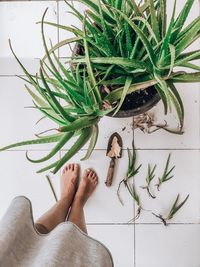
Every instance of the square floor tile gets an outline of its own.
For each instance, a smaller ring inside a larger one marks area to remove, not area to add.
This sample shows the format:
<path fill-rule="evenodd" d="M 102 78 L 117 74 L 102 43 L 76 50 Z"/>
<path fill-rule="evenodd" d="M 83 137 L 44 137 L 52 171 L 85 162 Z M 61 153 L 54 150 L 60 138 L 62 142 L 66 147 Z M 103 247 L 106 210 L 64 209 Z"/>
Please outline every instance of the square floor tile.
<path fill-rule="evenodd" d="M 33 208 L 34 218 L 36 219 L 49 209 L 55 202 L 54 198 L 48 183 L 46 179 L 45 174 L 36 174 L 36 172 L 41 166 L 41 165 L 28 162 L 25 156 L 25 153 L 21 151 L 10 151 L 6 152 L 0 152 L 0 175 L 1 179 L 0 194 L 0 216 L 1 218 L 8 207 L 12 199 L 17 196 L 22 195 L 26 196 L 31 200 Z M 43 151 L 39 152 L 31 152 L 30 156 L 34 158 L 39 158 L 47 152 Z M 56 175 L 53 180 L 57 180 Z"/>
<path fill-rule="evenodd" d="M 134 226 L 132 225 L 89 225 L 87 226 L 89 235 L 103 243 L 110 251 L 112 255 L 115 267 L 133 267 L 134 265 Z"/>
<path fill-rule="evenodd" d="M 157 214 L 162 214 L 165 218 L 167 215 L 178 194 L 180 194 L 180 202 L 189 194 L 190 195 L 188 200 L 170 222 L 175 223 L 200 223 L 200 197 L 199 192 L 200 182 L 199 177 L 200 155 L 199 151 L 193 151 L 177 150 L 173 151 L 165 150 L 156 151 L 152 150 L 147 150 L 145 151 L 137 151 L 138 155 L 138 163 L 143 164 L 139 173 L 135 178 L 136 188 L 142 202 L 143 208 L 148 211 L 143 211 L 140 218 L 136 223 L 161 223 L 161 221 L 152 215 L 151 211 Z M 174 177 L 160 187 L 160 193 L 155 186 L 163 172 L 167 158 L 171 151 L 171 155 L 170 168 L 176 166 L 172 173 Z M 150 198 L 146 190 L 140 188 L 141 186 L 146 185 L 145 181 L 147 174 L 148 163 L 150 163 L 152 167 L 157 164 L 154 180 L 152 182 L 151 191 L 156 197 L 156 199 Z"/>
<path fill-rule="evenodd" d="M 59 1 L 59 24 L 66 26 L 74 26 L 80 29 L 81 29 L 82 26 L 80 21 L 75 15 L 71 14 L 72 10 L 64 1 Z M 72 54 L 71 48 L 72 49 L 73 49 L 73 45 L 72 43 L 71 47 L 67 45 L 64 46 L 59 49 L 59 56 L 66 59 L 62 61 L 65 62 L 69 56 L 70 57 Z M 75 37 L 75 35 L 74 34 L 62 29 L 60 29 L 59 32 L 59 41 L 61 41 L 66 40 L 66 39 Z M 73 6 L 82 14 L 84 13 L 84 6 L 81 2 L 77 1 L 68 1 L 69 4 Z"/>
<path fill-rule="evenodd" d="M 171 225 L 165 229 L 163 226 L 155 225 L 136 225 L 135 239 L 136 239 L 135 249 L 135 253 L 136 267 L 199 267 L 200 265 L 200 253 L 199 255 L 200 240 L 199 236 L 200 232 L 200 225 Z"/>
<path fill-rule="evenodd" d="M 116 132 L 121 136 L 123 143 L 123 149 L 127 149 L 127 147 L 131 148 L 132 146 L 133 137 L 132 122 L 132 118 L 120 118 L 104 117 L 100 120 L 99 125 L 99 134 L 95 148 L 96 149 L 107 149 L 108 142 L 111 135 Z M 68 142 L 64 147 L 64 149 L 69 149 L 75 141 L 75 138 L 74 138 Z M 87 149 L 89 142 L 84 146 L 84 149 Z"/>
<path fill-rule="evenodd" d="M 172 149 L 185 148 L 200 148 L 200 135 L 199 131 L 200 127 L 199 106 L 199 94 L 200 90 L 199 84 L 180 84 L 176 87 L 178 88 L 184 104 L 185 112 L 184 135 L 178 135 L 169 133 L 163 130 L 159 130 L 155 132 L 150 134 L 144 133 L 138 129 L 135 130 L 135 141 L 137 148 L 152 149 L 157 149 L 168 148 Z M 150 114 L 154 114 L 156 123 L 163 124 L 166 120 L 170 129 L 177 129 L 178 122 L 175 110 L 166 116 L 164 116 L 162 103 L 160 102 L 157 106 L 150 110 Z"/>
<path fill-rule="evenodd" d="M 123 197 L 124 205 L 123 207 L 117 196 L 117 191 L 119 182 L 123 179 L 126 171 L 127 165 L 127 155 L 125 152 L 122 159 L 118 160 L 116 163 L 115 175 L 114 177 L 113 184 L 110 188 L 105 186 L 105 182 L 109 164 L 109 158 L 106 158 L 106 150 L 95 150 L 92 155 L 91 158 L 86 161 L 79 161 L 84 155 L 87 151 L 81 151 L 72 158 L 69 162 L 75 162 L 80 163 L 81 169 L 81 175 L 83 174 L 83 170 L 88 168 L 92 168 L 97 172 L 99 179 L 99 183 L 95 191 L 91 197 L 86 204 L 85 209 L 86 221 L 89 223 L 126 223 L 133 218 L 133 202 L 126 190 L 122 187 L 120 192 L 122 199 Z M 64 152 L 63 150 L 62 155 L 63 157 Z"/>
<path fill-rule="evenodd" d="M 43 131 L 53 128 L 57 127 L 54 123 L 47 119 L 42 120 L 41 122 L 36 125 L 36 123 L 43 115 L 35 109 L 25 108 L 26 107 L 33 106 L 32 99 L 31 97 L 25 88 L 24 83 L 20 78 L 16 77 L 0 77 L 0 82 L 1 86 L 0 93 L 0 103 L 1 123 L 1 130 L 0 137 L 1 135 L 0 147 L 23 140 L 36 139 L 35 135 Z M 20 149 L 26 150 L 27 148 L 40 149 L 48 149 L 52 147 L 52 144 L 48 144 L 46 145 L 41 145 L 21 147 L 14 149 Z"/>
<path fill-rule="evenodd" d="M 4 2 L 0 2 L 0 11 L 1 17 L 0 19 L 1 25 L 0 60 L 0 75 L 8 75 L 23 74 L 23 72 L 14 58 L 9 47 L 8 39 L 11 39 L 12 45 L 14 50 L 23 63 L 31 73 L 37 72 L 39 63 L 38 58 L 44 57 L 44 51 L 41 34 L 40 24 L 36 25 L 37 22 L 40 21 L 45 10 L 48 6 L 49 9 L 46 16 L 46 20 L 53 22 L 57 22 L 57 5 L 56 1 L 8 1 Z M 46 26 L 45 29 L 47 40 L 51 39 L 53 43 L 57 42 L 58 38 L 57 31 L 54 27 Z"/>

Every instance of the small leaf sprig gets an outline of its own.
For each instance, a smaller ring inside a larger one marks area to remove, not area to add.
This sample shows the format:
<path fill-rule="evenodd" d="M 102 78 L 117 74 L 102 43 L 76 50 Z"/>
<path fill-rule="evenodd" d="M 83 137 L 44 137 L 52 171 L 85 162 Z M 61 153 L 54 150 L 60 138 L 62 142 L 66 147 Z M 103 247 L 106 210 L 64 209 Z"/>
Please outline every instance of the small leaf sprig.
<path fill-rule="evenodd" d="M 58 198 L 54 187 L 50 177 L 50 175 L 47 175 L 45 176 L 50 187 L 52 193 L 56 202 L 58 202 Z"/>
<path fill-rule="evenodd" d="M 146 189 L 148 194 L 151 198 L 155 199 L 156 197 L 151 191 L 151 187 L 150 189 L 151 183 L 155 177 L 155 172 L 157 165 L 154 165 L 152 169 L 152 167 L 149 163 L 148 165 L 148 170 L 146 180 L 146 185 L 141 187 L 142 189 Z"/>
<path fill-rule="evenodd" d="M 168 181 L 174 177 L 174 175 L 172 175 L 172 171 L 175 169 L 175 165 L 171 168 L 169 168 L 171 156 L 171 152 L 168 156 L 164 170 L 164 171 L 161 177 L 158 178 L 158 183 L 156 185 L 158 191 L 160 191 L 160 186 L 164 183 Z"/>
<path fill-rule="evenodd" d="M 135 216 L 132 220 L 128 221 L 130 222 L 128 223 L 133 222 L 139 218 L 142 210 L 142 206 L 141 203 L 140 198 L 136 190 L 134 183 L 133 183 L 131 187 L 129 184 L 127 184 L 127 188 L 130 194 L 137 205 L 138 206 L 137 211 Z"/>
<path fill-rule="evenodd" d="M 166 226 L 168 225 L 168 221 L 172 220 L 177 212 L 178 212 L 187 201 L 189 197 L 189 193 L 187 196 L 181 203 L 179 203 L 180 195 L 181 194 L 178 194 L 169 212 L 167 216 L 165 218 L 164 216 L 160 214 L 156 214 L 152 212 L 153 215 L 161 220 L 164 225 Z"/>
<path fill-rule="evenodd" d="M 125 177 L 119 184 L 117 192 L 118 197 L 121 204 L 124 205 L 123 201 L 120 195 L 120 189 L 122 182 L 128 190 L 130 194 L 138 206 L 137 214 L 136 215 L 134 219 L 134 220 L 138 218 L 139 218 L 141 212 L 142 206 L 141 208 L 141 203 L 140 198 L 136 190 L 134 183 L 130 184 L 130 179 L 134 177 L 139 171 L 142 165 L 141 163 L 137 168 L 136 165 L 136 153 L 134 145 L 134 142 L 132 147 L 133 153 L 129 148 L 127 149 L 128 155 L 128 169 Z"/>

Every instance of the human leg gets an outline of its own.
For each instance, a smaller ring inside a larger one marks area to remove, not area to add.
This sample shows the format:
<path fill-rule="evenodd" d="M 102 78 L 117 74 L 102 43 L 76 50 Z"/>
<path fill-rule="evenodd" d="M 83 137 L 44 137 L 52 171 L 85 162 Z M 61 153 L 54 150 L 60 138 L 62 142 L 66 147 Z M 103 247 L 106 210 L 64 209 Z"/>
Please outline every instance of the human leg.
<path fill-rule="evenodd" d="M 76 192 L 78 184 L 79 168 L 78 164 L 70 164 L 66 166 L 65 166 L 62 173 L 60 181 L 61 195 L 59 201 L 49 210 L 37 220 L 35 226 L 38 231 L 42 233 L 46 233 L 50 231 L 56 227 L 60 223 L 65 221 Z"/>
<path fill-rule="evenodd" d="M 98 178 L 96 173 L 92 170 L 88 169 L 84 171 L 83 177 L 80 183 L 80 184 L 73 201 L 71 210 L 69 215 L 68 220 L 69 221 L 77 225 L 83 232 L 87 233 L 84 214 L 84 206 L 88 199 L 96 188 L 98 182 Z"/>

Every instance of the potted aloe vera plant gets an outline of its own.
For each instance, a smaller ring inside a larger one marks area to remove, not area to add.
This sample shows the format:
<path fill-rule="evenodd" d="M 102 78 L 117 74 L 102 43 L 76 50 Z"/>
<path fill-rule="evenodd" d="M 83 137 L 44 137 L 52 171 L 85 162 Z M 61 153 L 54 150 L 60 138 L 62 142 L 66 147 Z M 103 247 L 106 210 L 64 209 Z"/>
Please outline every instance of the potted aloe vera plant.
<path fill-rule="evenodd" d="M 80 0 L 89 7 L 83 15 L 66 1 L 72 12 L 82 22 L 82 29 L 67 25 L 61 25 L 45 21 L 45 12 L 41 21 L 42 37 L 46 54 L 42 60 L 40 70 L 37 75 L 31 75 L 21 63 L 12 49 L 13 53 L 26 75 L 27 89 L 34 101 L 35 108 L 41 111 L 44 116 L 56 122 L 58 126 L 56 134 L 48 136 L 40 136 L 35 140 L 25 141 L 7 146 L 0 150 L 3 150 L 18 146 L 56 142 L 55 148 L 46 156 L 37 160 L 32 159 L 27 155 L 27 159 L 33 162 L 38 163 L 46 161 L 53 157 L 71 138 L 75 139 L 74 143 L 69 151 L 59 160 L 43 168 L 39 172 L 46 171 L 50 169 L 55 173 L 75 154 L 89 141 L 88 151 L 84 159 L 88 158 L 94 149 L 98 136 L 98 123 L 101 118 L 106 115 L 119 117 L 124 116 L 133 116 L 146 111 L 154 105 L 161 99 L 164 105 L 165 114 L 174 106 L 179 118 L 181 131 L 184 120 L 184 107 L 180 96 L 176 88 L 176 83 L 200 82 L 200 67 L 191 62 L 200 58 L 200 50 L 188 52 L 184 52 L 191 44 L 199 38 L 200 30 L 200 17 L 198 17 L 185 27 L 184 25 L 193 4 L 195 0 L 187 0 L 180 13 L 176 15 L 176 0 L 170 22 L 168 27 L 166 21 L 166 0 L 152 0 L 142 1 L 138 4 L 133 0 Z M 45 23 L 73 33 L 74 37 L 64 40 L 49 48 L 47 45 L 44 30 Z M 68 59 L 66 63 L 70 63 L 70 69 L 60 61 L 55 52 L 60 47 L 74 43 L 74 50 L 71 56 L 66 54 Z M 183 71 L 176 71 L 175 67 L 185 67 Z M 190 72 L 186 72 L 185 68 L 189 69 Z"/>
<path fill-rule="evenodd" d="M 78 41 L 72 40 L 76 42 L 71 60 L 68 61 L 72 64 L 86 64 L 84 45 L 84 41 L 88 42 L 89 57 L 96 75 L 100 89 L 105 101 L 106 101 L 116 109 L 111 114 L 117 117 L 127 117 L 137 115 L 145 112 L 153 106 L 161 99 L 164 105 L 165 114 L 174 106 L 178 114 L 180 122 L 180 128 L 182 128 L 184 119 L 184 107 L 175 84 L 181 82 L 199 82 L 199 72 L 191 73 L 193 71 L 199 71 L 200 67 L 190 62 L 194 60 L 199 59 L 200 51 L 184 52 L 191 44 L 199 38 L 200 16 L 193 20 L 186 28 L 184 25 L 193 4 L 195 0 L 187 0 L 180 13 L 176 15 L 176 1 L 174 1 L 174 6 L 169 25 L 167 25 L 166 0 L 153 1 L 155 0 L 141 1 L 139 5 L 133 0 L 100 0 L 91 1 L 89 0 L 81 0 L 88 8 L 83 15 L 67 1 L 64 2 L 72 9 L 72 13 L 80 20 L 83 26 L 81 30 L 73 27 L 46 22 L 46 23 L 74 33 L 75 37 L 80 39 Z M 190 72 L 182 71 L 175 71 L 175 67 L 182 67 L 187 68 Z M 70 40 L 66 40 L 55 46 L 52 50 L 62 46 Z"/>

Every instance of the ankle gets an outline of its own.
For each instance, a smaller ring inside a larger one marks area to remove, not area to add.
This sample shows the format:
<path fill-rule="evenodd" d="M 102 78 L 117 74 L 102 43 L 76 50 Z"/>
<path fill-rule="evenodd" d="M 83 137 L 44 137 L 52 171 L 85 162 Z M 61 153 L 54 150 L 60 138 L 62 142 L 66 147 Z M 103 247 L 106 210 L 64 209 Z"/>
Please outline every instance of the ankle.
<path fill-rule="evenodd" d="M 84 199 L 85 198 L 81 198 L 83 197 L 76 195 L 78 196 L 75 196 L 73 203 L 74 206 L 78 206 L 82 208 L 83 208 L 86 202 Z"/>
<path fill-rule="evenodd" d="M 63 206 L 61 205 L 65 206 L 68 206 L 72 201 L 72 199 L 68 196 L 63 196 L 61 195 L 59 200 L 58 200 L 57 204 Z"/>

